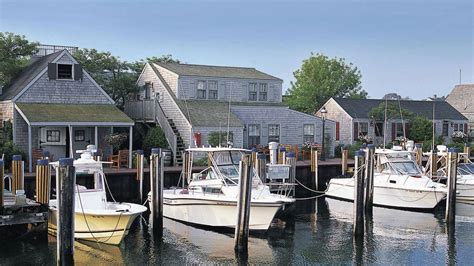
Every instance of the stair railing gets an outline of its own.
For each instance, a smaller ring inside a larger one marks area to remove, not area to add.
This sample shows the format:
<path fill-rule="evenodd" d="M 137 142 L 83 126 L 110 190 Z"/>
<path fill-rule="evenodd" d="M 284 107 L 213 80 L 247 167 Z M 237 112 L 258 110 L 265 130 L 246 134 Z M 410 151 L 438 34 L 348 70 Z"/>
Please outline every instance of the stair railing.
<path fill-rule="evenodd" d="M 163 110 L 157 101 L 155 99 L 154 108 L 155 120 L 156 120 L 162 129 L 168 142 L 173 153 L 173 162 L 176 162 L 177 150 L 178 152 L 177 143 L 177 136 L 174 132 Z"/>

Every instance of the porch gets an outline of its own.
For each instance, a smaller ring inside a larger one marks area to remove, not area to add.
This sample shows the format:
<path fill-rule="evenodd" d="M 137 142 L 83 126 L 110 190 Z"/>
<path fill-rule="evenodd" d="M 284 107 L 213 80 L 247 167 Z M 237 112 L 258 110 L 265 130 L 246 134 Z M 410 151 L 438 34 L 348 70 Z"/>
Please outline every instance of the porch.
<path fill-rule="evenodd" d="M 48 150 L 55 160 L 64 157 L 79 157 L 74 151 L 84 149 L 87 145 L 93 144 L 103 151 L 105 157 L 111 153 L 112 147 L 105 142 L 106 136 L 114 132 L 114 128 L 119 127 L 124 127 L 128 129 L 128 134 L 129 158 L 132 158 L 133 128 L 134 122 L 116 107 L 113 105 L 106 105 L 74 104 L 72 105 L 62 104 L 16 103 L 15 109 L 19 116 L 15 118 L 16 123 L 13 134 L 15 142 L 27 153 L 28 159 L 28 171 L 33 172 L 33 150 L 39 149 Z"/>

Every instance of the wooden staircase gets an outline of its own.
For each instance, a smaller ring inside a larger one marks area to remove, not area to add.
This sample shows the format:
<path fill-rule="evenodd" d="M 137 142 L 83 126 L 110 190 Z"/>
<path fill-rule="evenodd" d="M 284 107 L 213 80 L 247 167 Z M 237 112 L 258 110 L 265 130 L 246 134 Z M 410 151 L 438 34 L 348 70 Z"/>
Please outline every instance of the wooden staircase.
<path fill-rule="evenodd" d="M 168 118 L 168 120 L 167 120 L 172 129 L 174 133 L 177 137 L 177 146 L 175 160 L 175 165 L 182 165 L 183 163 L 183 153 L 185 149 L 185 145 L 183 140 L 178 130 L 175 125 L 173 120 Z"/>

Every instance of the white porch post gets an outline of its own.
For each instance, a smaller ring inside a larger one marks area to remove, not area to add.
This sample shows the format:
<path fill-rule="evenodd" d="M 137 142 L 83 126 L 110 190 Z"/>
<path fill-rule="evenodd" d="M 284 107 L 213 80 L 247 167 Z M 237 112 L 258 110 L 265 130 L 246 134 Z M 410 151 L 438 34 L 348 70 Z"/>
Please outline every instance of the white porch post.
<path fill-rule="evenodd" d="M 32 134 L 31 125 L 28 125 L 28 158 L 29 168 L 29 172 L 31 172 L 33 171 L 32 162 L 33 158 L 32 157 Z"/>
<path fill-rule="evenodd" d="M 98 140 L 98 128 L 96 125 L 94 128 L 94 135 L 95 139 L 94 143 L 96 147 L 96 149 L 99 149 Z"/>
<path fill-rule="evenodd" d="M 133 126 L 130 126 L 129 129 L 129 162 L 128 164 L 129 168 L 132 168 L 132 152 L 133 136 Z"/>
<path fill-rule="evenodd" d="M 67 126 L 69 127 L 69 155 L 70 158 L 73 158 L 74 154 L 73 147 L 73 136 L 72 127 L 71 125 Z"/>

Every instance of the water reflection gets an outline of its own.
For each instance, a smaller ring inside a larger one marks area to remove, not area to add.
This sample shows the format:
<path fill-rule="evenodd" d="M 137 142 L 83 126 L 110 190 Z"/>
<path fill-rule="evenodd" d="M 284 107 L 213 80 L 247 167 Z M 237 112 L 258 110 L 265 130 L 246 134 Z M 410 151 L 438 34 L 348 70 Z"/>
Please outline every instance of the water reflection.
<path fill-rule="evenodd" d="M 120 246 L 100 245 L 93 242 L 77 242 L 75 249 L 76 263 L 89 265 L 118 264 L 146 265 L 153 264 L 284 264 L 380 264 L 472 264 L 474 245 L 474 210 L 472 205 L 457 206 L 456 228 L 445 228 L 443 208 L 431 213 L 421 213 L 375 207 L 372 216 L 367 216 L 364 236 L 354 240 L 352 233 L 352 203 L 330 199 L 321 198 L 317 200 L 299 201 L 296 206 L 294 217 L 276 221 L 265 234 L 250 234 L 248 257 L 234 254 L 234 245 L 233 230 L 223 231 L 215 231 L 208 228 L 198 228 L 164 218 L 165 227 L 163 239 L 154 239 L 145 219 L 138 219 Z M 0 251 L 1 264 L 33 264 L 50 265 L 55 264 L 56 244 L 54 237 L 46 241 L 16 240 L 2 245 Z"/>

